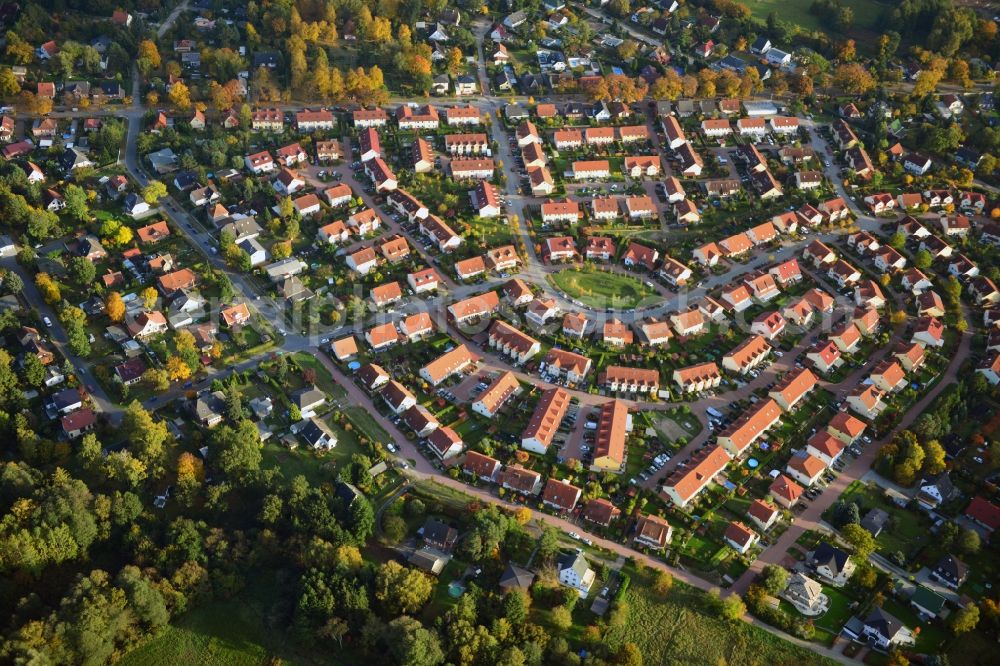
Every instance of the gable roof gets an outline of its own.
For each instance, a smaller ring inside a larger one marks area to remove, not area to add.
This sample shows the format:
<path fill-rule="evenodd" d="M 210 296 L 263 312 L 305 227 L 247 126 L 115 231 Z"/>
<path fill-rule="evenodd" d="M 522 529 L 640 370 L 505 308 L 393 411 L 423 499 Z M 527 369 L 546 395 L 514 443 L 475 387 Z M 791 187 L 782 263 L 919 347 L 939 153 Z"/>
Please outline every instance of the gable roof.
<path fill-rule="evenodd" d="M 835 576 L 843 571 L 848 562 L 850 557 L 848 553 L 826 542 L 822 542 L 813 553 L 812 559 L 815 566 L 827 566 Z"/>
<path fill-rule="evenodd" d="M 534 438 L 545 446 L 550 444 L 569 406 L 570 398 L 569 393 L 557 386 L 544 391 L 522 435 L 522 439 Z"/>
<path fill-rule="evenodd" d="M 1000 526 L 1000 507 L 979 496 L 973 498 L 969 505 L 964 512 L 965 516 L 983 525 L 992 532 Z"/>
<path fill-rule="evenodd" d="M 609 525 L 611 521 L 620 516 L 621 512 L 616 506 L 606 499 L 602 498 L 592 500 L 587 503 L 582 516 L 587 520 L 603 526 Z"/>
<path fill-rule="evenodd" d="M 543 501 L 551 504 L 565 510 L 573 508 L 581 493 L 581 489 L 576 487 L 565 481 L 550 478 L 547 482 L 543 491 L 542 497 Z"/>
<path fill-rule="evenodd" d="M 800 485 L 792 479 L 784 474 L 779 474 L 772 483 L 769 488 L 770 494 L 783 499 L 789 502 L 797 501 L 804 491 Z"/>

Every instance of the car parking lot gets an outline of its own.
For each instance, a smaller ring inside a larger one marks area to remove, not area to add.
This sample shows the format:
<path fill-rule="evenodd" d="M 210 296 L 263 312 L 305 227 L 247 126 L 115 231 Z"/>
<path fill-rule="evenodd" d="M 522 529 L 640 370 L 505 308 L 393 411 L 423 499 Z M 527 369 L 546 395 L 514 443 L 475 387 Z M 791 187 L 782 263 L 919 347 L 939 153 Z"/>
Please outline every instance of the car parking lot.
<path fill-rule="evenodd" d="M 562 446 L 558 453 L 559 457 L 563 459 L 574 459 L 581 460 L 586 464 L 593 457 L 593 439 L 586 436 L 594 431 L 585 428 L 589 418 L 597 412 L 596 408 L 587 406 L 571 405 L 557 432 L 555 440 L 563 442 Z"/>
<path fill-rule="evenodd" d="M 476 372 L 463 377 L 459 383 L 446 388 L 452 397 L 443 396 L 452 401 L 459 403 L 464 403 L 474 401 L 487 387 L 492 380 L 492 376 L 485 373 Z"/>

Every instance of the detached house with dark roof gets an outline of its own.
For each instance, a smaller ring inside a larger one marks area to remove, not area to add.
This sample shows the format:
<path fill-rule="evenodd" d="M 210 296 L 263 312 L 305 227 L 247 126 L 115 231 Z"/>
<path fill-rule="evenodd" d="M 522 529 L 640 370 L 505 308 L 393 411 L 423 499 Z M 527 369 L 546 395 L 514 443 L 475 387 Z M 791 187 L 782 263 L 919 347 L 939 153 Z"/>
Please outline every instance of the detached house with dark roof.
<path fill-rule="evenodd" d="M 931 572 L 931 577 L 950 588 L 958 590 L 966 581 L 969 574 L 969 567 L 953 555 L 949 554 L 945 554 L 937 563 Z"/>
<path fill-rule="evenodd" d="M 849 554 L 842 550 L 823 541 L 812 553 L 809 562 L 818 575 L 829 583 L 836 587 L 843 587 L 853 574 L 856 567 L 855 563 L 851 560 Z"/>

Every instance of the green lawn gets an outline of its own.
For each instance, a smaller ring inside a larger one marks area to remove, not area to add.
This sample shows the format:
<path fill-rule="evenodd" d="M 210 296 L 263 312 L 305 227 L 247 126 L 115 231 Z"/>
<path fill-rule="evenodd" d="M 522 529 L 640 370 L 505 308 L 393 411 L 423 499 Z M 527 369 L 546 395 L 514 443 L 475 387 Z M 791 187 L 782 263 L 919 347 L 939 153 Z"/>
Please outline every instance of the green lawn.
<path fill-rule="evenodd" d="M 313 486 L 331 482 L 335 479 L 336 469 L 336 462 L 331 454 L 320 455 L 308 448 L 301 446 L 294 450 L 290 450 L 273 440 L 265 443 L 263 450 L 263 468 L 276 467 L 280 468 L 286 480 L 290 481 L 297 476 L 301 475 L 306 477 Z M 338 448 L 343 443 L 338 441 Z"/>
<path fill-rule="evenodd" d="M 922 542 L 928 533 L 931 523 L 923 514 L 900 507 L 885 498 L 879 489 L 870 487 L 856 480 L 845 491 L 840 499 L 844 501 L 855 501 L 860 505 L 862 518 L 871 508 L 879 508 L 885 511 L 891 516 L 892 526 L 882 531 L 876 539 L 877 551 L 887 557 L 896 552 L 901 552 L 907 555 L 924 547 Z"/>
<path fill-rule="evenodd" d="M 962 636 L 961 640 L 952 640 L 946 651 L 951 663 L 972 666 L 986 666 L 995 663 L 995 655 L 996 645 L 995 640 L 991 640 L 988 629 L 981 628 Z"/>
<path fill-rule="evenodd" d="M 828 597 L 830 601 L 829 609 L 820 617 L 815 620 L 816 627 L 835 635 L 839 633 L 852 614 L 851 605 L 854 601 L 841 590 L 831 586 L 824 586 L 823 591 Z"/>
<path fill-rule="evenodd" d="M 809 12 L 812 0 L 748 0 L 746 4 L 750 10 L 753 17 L 762 21 L 766 21 L 768 15 L 773 12 L 782 20 L 796 24 L 807 30 L 818 30 L 822 31 L 827 28 L 821 18 Z M 867 2 L 863 0 L 842 0 L 842 4 L 853 10 L 854 18 L 853 25 L 859 28 L 872 29 L 882 13 L 886 9 L 886 5 L 879 2 Z"/>
<path fill-rule="evenodd" d="M 648 287 L 639 279 L 616 273 L 579 269 L 570 269 L 557 272 L 549 276 L 549 280 L 558 288 L 571 297 L 580 301 L 589 307 L 596 308 L 618 307 L 633 308 L 643 301 L 657 296 L 656 290 Z"/>
<path fill-rule="evenodd" d="M 634 642 L 642 652 L 645 664 L 788 664 L 793 663 L 826 664 L 831 662 L 812 652 L 793 645 L 763 630 L 742 622 L 729 623 L 718 618 L 710 609 L 708 595 L 675 580 L 672 589 L 664 599 L 651 593 L 649 575 L 628 571 L 633 580 L 624 598 L 629 610 L 625 626 L 611 628 L 604 637 L 611 648 L 615 649 L 624 642 Z"/>
<path fill-rule="evenodd" d="M 316 357 L 309 353 L 303 352 L 298 352 L 293 355 L 293 359 L 301 368 L 313 370 L 316 375 L 316 382 L 319 388 L 334 398 L 341 398 L 346 396 L 346 390 L 334 380 L 331 374 Z"/>
<path fill-rule="evenodd" d="M 345 414 L 354 426 L 357 429 L 370 438 L 381 442 L 387 444 L 393 441 L 387 432 L 377 423 L 372 415 L 363 407 L 348 407 L 343 410 Z"/>
<path fill-rule="evenodd" d="M 684 547 L 680 552 L 686 556 L 703 563 L 707 566 L 715 556 L 722 549 L 718 543 L 714 541 L 708 536 L 693 534 L 689 538 Z"/>

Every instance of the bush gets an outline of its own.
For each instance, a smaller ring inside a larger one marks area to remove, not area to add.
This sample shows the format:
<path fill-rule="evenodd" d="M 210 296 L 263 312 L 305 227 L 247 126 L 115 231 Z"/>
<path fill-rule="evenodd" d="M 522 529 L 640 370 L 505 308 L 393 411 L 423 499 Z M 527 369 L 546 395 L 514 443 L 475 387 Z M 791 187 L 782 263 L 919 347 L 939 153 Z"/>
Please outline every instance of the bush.
<path fill-rule="evenodd" d="M 423 516 L 426 511 L 426 507 L 423 501 L 417 498 L 412 498 L 405 504 L 405 511 L 408 518 L 417 518 Z"/>
<path fill-rule="evenodd" d="M 630 582 L 630 576 L 625 573 L 620 573 L 620 584 L 615 594 L 614 601 L 619 602 L 624 599 L 625 593 L 627 592 Z"/>
<path fill-rule="evenodd" d="M 400 517 L 396 515 L 388 515 L 383 520 L 383 533 L 386 541 L 392 544 L 397 544 L 401 542 L 405 536 L 407 527 L 405 521 Z"/>
<path fill-rule="evenodd" d="M 666 596 L 672 587 L 673 581 L 673 577 L 669 572 L 661 570 L 657 572 L 653 585 L 653 591 L 658 595 L 662 597 Z"/>
<path fill-rule="evenodd" d="M 571 612 L 568 608 L 561 606 L 553 609 L 550 616 L 553 626 L 558 629 L 564 631 L 569 629 L 572 625 L 572 617 Z"/>

